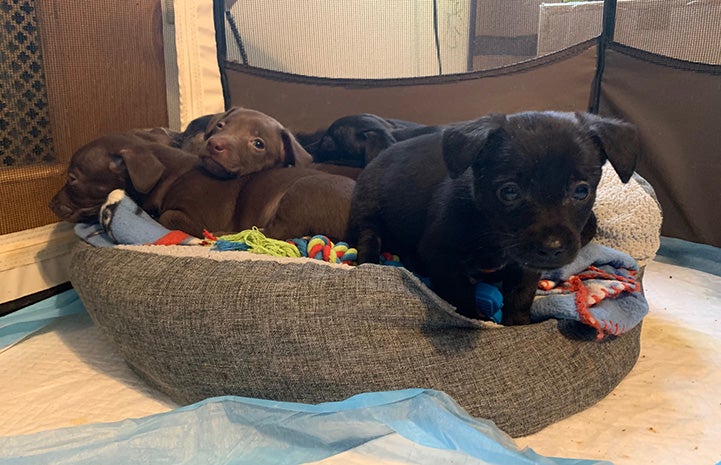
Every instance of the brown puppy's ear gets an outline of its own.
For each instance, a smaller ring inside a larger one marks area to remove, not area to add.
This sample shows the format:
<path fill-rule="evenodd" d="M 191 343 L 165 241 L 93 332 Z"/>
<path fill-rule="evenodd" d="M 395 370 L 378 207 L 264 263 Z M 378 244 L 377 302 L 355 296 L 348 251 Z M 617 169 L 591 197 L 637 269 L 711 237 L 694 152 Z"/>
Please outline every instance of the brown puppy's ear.
<path fill-rule="evenodd" d="M 284 166 L 292 166 L 305 167 L 310 165 L 313 161 L 313 157 L 306 151 L 292 134 L 285 128 L 281 130 L 281 137 L 283 145 L 284 156 L 283 158 Z"/>
<path fill-rule="evenodd" d="M 147 193 L 157 184 L 165 170 L 165 167 L 147 146 L 135 146 L 122 149 L 118 152 L 117 156 L 113 156 L 109 166 L 112 171 L 125 170 L 127 173 L 134 187 L 138 192 Z"/>
<path fill-rule="evenodd" d="M 579 120 L 585 125 L 590 136 L 599 147 L 602 153 L 611 164 L 624 184 L 629 181 L 634 172 L 640 150 L 640 142 L 635 126 L 629 123 L 615 119 L 602 117 L 587 113 L 576 113 Z"/>
<path fill-rule="evenodd" d="M 443 131 L 442 142 L 443 157 L 450 177 L 454 179 L 462 175 L 476 159 L 485 146 L 490 136 L 502 127 L 506 120 L 506 115 L 492 114 L 472 121 L 465 122 L 450 126 Z"/>

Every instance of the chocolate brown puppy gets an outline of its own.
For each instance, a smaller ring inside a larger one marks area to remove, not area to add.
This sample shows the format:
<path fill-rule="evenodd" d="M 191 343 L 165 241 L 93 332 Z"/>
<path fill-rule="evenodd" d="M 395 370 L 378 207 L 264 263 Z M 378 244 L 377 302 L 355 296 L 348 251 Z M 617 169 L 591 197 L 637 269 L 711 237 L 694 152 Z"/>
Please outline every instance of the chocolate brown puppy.
<path fill-rule="evenodd" d="M 140 205 L 151 214 L 158 209 L 159 200 L 163 198 L 168 187 L 183 173 L 191 169 L 198 161 L 197 156 L 169 146 L 173 134 L 162 128 L 109 134 L 98 138 L 83 146 L 73 154 L 67 172 L 66 183 L 50 201 L 49 207 L 60 219 L 70 222 L 92 222 L 97 221 L 100 208 L 105 201 L 108 194 L 116 189 L 123 189 Z"/>
<path fill-rule="evenodd" d="M 209 120 L 204 136 L 204 144 L 198 155 L 204 168 L 212 175 L 218 178 L 229 178 L 277 167 L 290 166 L 306 167 L 312 163 L 312 157 L 283 125 L 273 118 L 261 112 L 244 108 L 234 107 L 227 111 L 213 116 Z"/>
<path fill-rule="evenodd" d="M 349 178 L 305 168 L 281 168 L 268 169 L 229 179 L 221 179 L 210 176 L 201 168 L 196 168 L 179 177 L 169 190 L 160 206 L 158 221 L 169 229 L 178 229 L 200 238 L 205 230 L 218 234 L 237 232 L 255 226 L 262 229 L 268 237 L 284 240 L 309 235 L 323 234 L 336 241 L 344 239 L 347 225 L 351 198 L 355 182 Z"/>
<path fill-rule="evenodd" d="M 66 184 L 52 199 L 50 207 L 59 218 L 71 222 L 94 222 L 98 220 L 98 213 L 108 194 L 116 189 L 123 189 L 148 213 L 169 229 L 178 229 L 201 238 L 205 229 L 217 234 L 236 232 L 255 226 L 262 228 L 269 237 L 285 239 L 323 233 L 336 241 L 344 239 L 354 181 L 350 178 L 303 168 L 270 168 L 234 178 L 220 179 L 211 176 L 198 162 L 198 157 L 182 150 L 145 140 L 129 133 L 118 133 L 99 138 L 77 151 L 71 161 Z"/>
<path fill-rule="evenodd" d="M 244 108 L 234 107 L 223 113 L 204 116 L 193 121 L 183 135 L 184 142 L 180 147 L 197 152 L 200 162 L 199 166 L 179 178 L 160 206 L 158 221 L 168 228 L 179 229 L 199 237 L 205 229 L 215 233 L 235 232 L 255 226 L 262 228 L 265 234 L 274 238 L 285 239 L 307 235 L 324 234 L 337 241 L 344 238 L 354 180 L 360 170 L 349 167 L 327 165 L 327 169 L 313 169 L 312 159 L 295 138 L 281 123 L 264 113 Z M 197 127 L 207 123 L 202 144 L 198 146 Z"/>
<path fill-rule="evenodd" d="M 379 155 L 359 176 L 351 205 L 347 240 L 359 250 L 359 263 L 377 263 L 381 250 L 398 254 L 406 267 L 430 279 L 434 291 L 467 317 L 482 318 L 475 308 L 474 285 L 479 281 L 501 283 L 504 300 L 502 323 L 507 325 L 530 323 L 530 309 L 541 271 L 560 267 L 572 261 L 582 245 L 590 241 L 596 230 L 592 209 L 603 164 L 608 160 L 623 182 L 627 182 L 634 172 L 639 145 L 635 128 L 630 124 L 585 113 L 525 112 L 511 115 L 490 115 L 471 121 L 451 125 L 441 133 L 422 136 L 394 144 Z"/>

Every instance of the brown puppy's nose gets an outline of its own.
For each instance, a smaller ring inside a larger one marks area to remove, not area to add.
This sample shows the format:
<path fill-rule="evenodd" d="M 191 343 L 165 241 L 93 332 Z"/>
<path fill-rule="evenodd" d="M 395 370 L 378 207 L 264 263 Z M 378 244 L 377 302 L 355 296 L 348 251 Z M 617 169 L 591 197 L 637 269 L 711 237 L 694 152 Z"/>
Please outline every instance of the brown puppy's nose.
<path fill-rule="evenodd" d="M 215 153 L 221 153 L 226 150 L 226 145 L 223 140 L 216 138 L 212 138 L 210 139 L 209 139 L 207 144 L 208 148 L 209 151 Z"/>
<path fill-rule="evenodd" d="M 71 217 L 73 213 L 73 209 L 66 205 L 62 204 L 55 203 L 51 203 L 50 206 L 51 211 L 59 217 L 59 218 L 64 219 Z"/>

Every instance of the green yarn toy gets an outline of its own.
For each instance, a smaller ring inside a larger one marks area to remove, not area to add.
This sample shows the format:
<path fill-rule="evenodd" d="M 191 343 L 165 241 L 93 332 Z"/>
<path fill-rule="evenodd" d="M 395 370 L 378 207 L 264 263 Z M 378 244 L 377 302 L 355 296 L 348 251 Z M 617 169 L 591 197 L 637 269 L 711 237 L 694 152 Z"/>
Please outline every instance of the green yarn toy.
<path fill-rule="evenodd" d="M 305 257 L 335 263 L 341 263 L 351 265 L 357 264 L 357 251 L 343 242 L 333 243 L 326 236 L 320 235 L 309 237 L 291 239 L 285 241 L 266 237 L 257 227 L 253 228 L 234 234 L 217 237 L 206 231 L 204 233 L 206 243 L 211 244 L 214 250 L 225 251 L 245 251 L 279 257 L 289 257 L 298 258 Z"/>

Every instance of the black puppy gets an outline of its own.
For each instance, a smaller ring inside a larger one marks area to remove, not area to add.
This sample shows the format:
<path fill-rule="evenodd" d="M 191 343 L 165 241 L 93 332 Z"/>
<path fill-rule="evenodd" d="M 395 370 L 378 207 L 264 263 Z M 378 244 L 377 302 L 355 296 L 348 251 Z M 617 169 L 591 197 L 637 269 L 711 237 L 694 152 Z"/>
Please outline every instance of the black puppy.
<path fill-rule="evenodd" d="M 561 267 L 574 259 L 580 247 L 590 241 L 595 233 L 595 219 L 592 210 L 602 165 L 608 159 L 623 182 L 627 182 L 633 174 L 639 147 L 635 128 L 630 124 L 585 113 L 527 112 L 510 115 L 489 115 L 476 120 L 452 125 L 440 133 L 426 135 L 392 145 L 367 166 L 358 179 L 352 200 L 347 240 L 358 247 L 360 263 L 378 263 L 380 250 L 398 254 L 405 266 L 429 278 L 435 293 L 457 307 L 459 313 L 472 318 L 481 318 L 475 307 L 474 284 L 479 281 L 501 283 L 504 300 L 502 324 L 526 324 L 530 322 L 530 309 L 541 271 Z"/>
<path fill-rule="evenodd" d="M 412 122 L 394 119 L 386 119 L 373 114 L 366 113 L 344 116 L 334 121 L 327 129 L 311 134 L 297 134 L 296 137 L 306 150 L 313 155 L 315 163 L 329 163 L 363 168 L 383 150 L 396 142 L 409 139 L 424 134 L 441 131 L 439 127 L 433 126 L 427 126 Z"/>
<path fill-rule="evenodd" d="M 199 154 L 203 149 L 206 143 L 205 136 L 206 129 L 215 116 L 215 114 L 208 114 L 196 118 L 189 123 L 183 132 L 175 133 L 171 140 L 170 146 L 195 154 Z"/>

